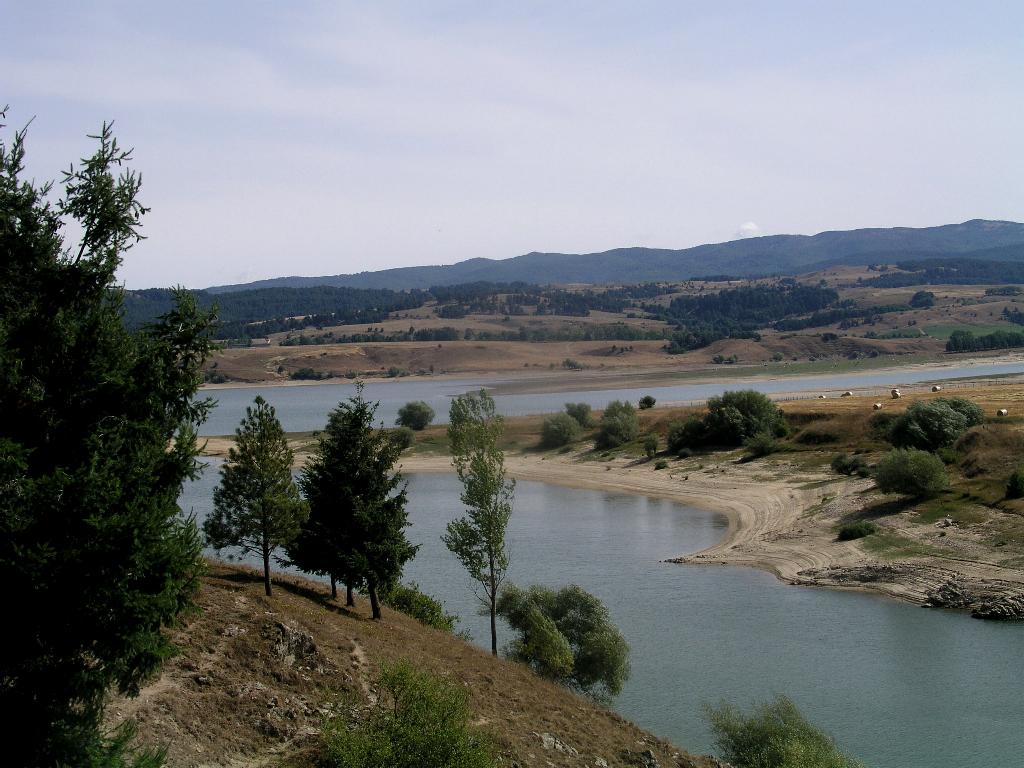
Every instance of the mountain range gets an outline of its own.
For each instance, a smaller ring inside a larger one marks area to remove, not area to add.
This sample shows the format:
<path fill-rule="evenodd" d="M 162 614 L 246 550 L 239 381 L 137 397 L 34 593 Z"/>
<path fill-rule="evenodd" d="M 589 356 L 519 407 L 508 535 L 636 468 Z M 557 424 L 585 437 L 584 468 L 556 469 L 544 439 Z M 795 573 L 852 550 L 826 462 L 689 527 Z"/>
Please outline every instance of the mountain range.
<path fill-rule="evenodd" d="M 635 247 L 619 248 L 596 253 L 575 254 L 534 252 L 502 260 L 475 258 L 449 265 L 403 267 L 370 272 L 314 277 L 280 277 L 242 284 L 215 286 L 206 290 L 214 294 L 259 288 L 325 286 L 403 290 L 481 281 L 559 284 L 633 284 L 652 281 L 675 281 L 721 274 L 742 277 L 801 273 L 836 264 L 859 265 L 926 258 L 972 258 L 1000 261 L 1024 261 L 1024 223 L 975 219 L 961 223 L 922 228 L 872 228 L 824 232 L 814 235 L 772 235 L 678 249 Z"/>

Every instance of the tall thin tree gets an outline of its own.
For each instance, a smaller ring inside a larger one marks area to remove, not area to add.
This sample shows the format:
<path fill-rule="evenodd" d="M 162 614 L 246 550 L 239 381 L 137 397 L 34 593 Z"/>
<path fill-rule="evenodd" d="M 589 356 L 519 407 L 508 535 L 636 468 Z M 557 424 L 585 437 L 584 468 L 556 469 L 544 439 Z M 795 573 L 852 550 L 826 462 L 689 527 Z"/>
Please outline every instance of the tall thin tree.
<path fill-rule="evenodd" d="M 308 514 L 308 508 L 300 497 L 291 473 L 293 456 L 274 408 L 258 395 L 236 431 L 235 445 L 230 448 L 228 462 L 221 468 L 221 482 L 214 492 L 214 513 L 204 522 L 203 529 L 210 545 L 219 550 L 229 547 L 238 547 L 243 554 L 259 553 L 262 558 L 266 596 L 272 596 L 270 559 L 275 550 L 294 539 Z"/>
<path fill-rule="evenodd" d="M 485 390 L 475 393 L 468 393 L 454 399 L 451 406 L 448 433 L 455 469 L 463 486 L 461 500 L 466 506 L 466 515 L 449 523 L 442 540 L 456 556 L 476 583 L 475 593 L 489 611 L 492 654 L 497 655 L 496 605 L 499 591 L 509 565 L 505 536 L 512 509 L 514 481 L 506 477 L 503 452 L 497 445 L 503 429 L 503 419 L 496 414 L 494 401 Z"/>

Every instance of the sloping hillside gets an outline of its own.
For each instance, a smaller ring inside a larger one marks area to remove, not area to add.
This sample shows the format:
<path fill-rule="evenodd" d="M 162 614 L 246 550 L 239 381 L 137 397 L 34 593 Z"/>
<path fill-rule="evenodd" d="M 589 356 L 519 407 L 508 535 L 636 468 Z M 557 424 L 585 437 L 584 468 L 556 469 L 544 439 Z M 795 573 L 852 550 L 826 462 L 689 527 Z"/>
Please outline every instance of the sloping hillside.
<path fill-rule="evenodd" d="M 402 290 L 479 281 L 511 282 L 516 281 L 537 282 L 540 275 L 545 283 L 630 283 L 682 280 L 702 276 L 724 274 L 740 276 L 798 273 L 824 264 L 847 264 L 890 263 L 911 258 L 964 256 L 980 250 L 979 258 L 1001 258 L 1018 260 L 1024 257 L 1024 249 L 1007 247 L 1024 245 L 1024 223 L 975 219 L 964 223 L 922 228 L 878 228 L 823 232 L 812 236 L 780 235 L 744 239 L 677 250 L 635 247 L 584 254 L 543 253 L 535 252 L 504 260 L 472 259 L 451 265 L 410 267 L 321 277 L 283 277 L 237 285 L 220 286 L 208 289 L 215 293 L 266 287 L 323 285 Z"/>
<path fill-rule="evenodd" d="M 493 734 L 505 765 L 540 766 L 713 766 L 714 760 L 689 755 L 647 733 L 617 715 L 533 675 L 525 667 L 497 658 L 451 635 L 425 627 L 414 620 L 385 608 L 382 622 L 369 621 L 367 607 L 360 602 L 354 610 L 345 609 L 322 584 L 290 577 L 277 580 L 273 598 L 263 596 L 261 577 L 251 570 L 212 563 L 200 596 L 201 613 L 175 634 L 182 653 L 166 665 L 161 677 L 142 690 L 138 699 L 116 699 L 108 710 L 112 722 L 135 719 L 143 743 L 168 746 L 171 766 L 229 766 L 310 765 L 315 761 L 319 723 L 332 714 L 364 706 L 373 696 L 378 665 L 404 658 L 416 666 L 461 682 L 468 690 L 477 725 Z"/>

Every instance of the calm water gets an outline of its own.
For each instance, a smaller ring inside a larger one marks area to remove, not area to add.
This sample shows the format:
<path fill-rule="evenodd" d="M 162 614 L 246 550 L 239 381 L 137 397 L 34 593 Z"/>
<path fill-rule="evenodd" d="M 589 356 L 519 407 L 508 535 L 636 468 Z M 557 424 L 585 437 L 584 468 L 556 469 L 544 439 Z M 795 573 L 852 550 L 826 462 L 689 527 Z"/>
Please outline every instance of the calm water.
<path fill-rule="evenodd" d="M 715 514 L 656 499 L 519 482 L 509 534 L 513 582 L 558 585 L 575 582 L 603 599 L 632 647 L 632 678 L 614 707 L 640 725 L 694 752 L 711 752 L 710 737 L 700 716 L 700 704 L 725 700 L 742 706 L 785 692 L 846 748 L 875 768 L 960 768 L 1021 765 L 1024 753 L 1023 626 L 980 622 L 959 614 L 926 610 L 871 596 L 782 585 L 769 575 L 752 569 L 668 565 L 659 560 L 706 547 L 724 536 L 725 521 Z M 477 617 L 468 579 L 438 538 L 448 521 L 460 513 L 458 480 L 447 475 L 409 477 L 410 539 L 424 546 L 405 574 L 429 593 L 445 596 L 448 609 L 462 616 L 462 624 L 482 646 L 489 647 L 486 618 Z M 217 474 L 213 469 L 186 490 L 181 502 L 201 517 L 208 511 Z"/>
<path fill-rule="evenodd" d="M 751 388 L 769 394 L 785 392 L 889 387 L 972 376 L 995 375 L 1024 372 L 1024 362 L 904 371 L 898 370 L 807 376 L 798 379 L 719 382 L 691 382 L 673 386 L 574 391 L 543 394 L 500 395 L 495 398 L 498 410 L 506 416 L 559 412 L 566 402 L 585 402 L 596 408 L 602 408 L 613 399 L 636 400 L 649 393 L 662 402 L 701 400 L 738 387 Z M 219 404 L 201 431 L 204 435 L 233 434 L 247 407 L 259 393 L 275 407 L 286 431 L 311 431 L 321 429 L 326 422 L 326 414 L 342 400 L 351 397 L 355 390 L 353 382 L 292 387 L 250 387 L 209 391 Z M 381 402 L 377 416 L 386 425 L 393 424 L 399 408 L 410 400 L 425 400 L 436 410 L 438 423 L 446 423 L 450 398 L 468 391 L 497 384 L 500 380 L 476 379 L 439 381 L 425 377 L 382 382 L 376 381 L 366 383 L 366 398 Z"/>

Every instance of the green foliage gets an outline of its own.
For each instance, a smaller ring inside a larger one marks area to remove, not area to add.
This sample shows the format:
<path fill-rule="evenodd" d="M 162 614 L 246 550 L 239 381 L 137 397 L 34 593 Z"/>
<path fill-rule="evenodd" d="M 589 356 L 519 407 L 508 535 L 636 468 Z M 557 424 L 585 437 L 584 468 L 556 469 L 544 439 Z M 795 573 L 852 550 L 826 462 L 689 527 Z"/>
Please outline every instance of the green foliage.
<path fill-rule="evenodd" d="M 291 473 L 293 456 L 274 408 L 258 395 L 236 431 L 235 444 L 230 448 L 228 460 L 221 470 L 221 483 L 213 492 L 214 510 L 202 526 L 208 543 L 218 551 L 228 547 L 238 547 L 243 554 L 258 553 L 263 557 L 265 591 L 268 596 L 272 593 L 269 565 L 271 553 L 294 540 L 308 515 L 308 508 L 300 498 Z"/>
<path fill-rule="evenodd" d="M 400 451 L 404 451 L 413 445 L 415 439 L 413 430 L 409 427 L 401 426 L 385 431 L 389 437 L 399 449 Z"/>
<path fill-rule="evenodd" d="M 915 308 L 929 308 L 935 305 L 935 295 L 931 291 L 921 290 L 914 293 L 909 303 L 910 307 Z"/>
<path fill-rule="evenodd" d="M 1006 486 L 1006 497 L 1009 499 L 1015 499 L 1024 497 L 1024 468 L 1017 468 L 1011 475 Z"/>
<path fill-rule="evenodd" d="M 639 421 L 632 403 L 616 400 L 607 405 L 600 420 L 596 444 L 599 449 L 613 448 L 636 439 L 639 432 Z"/>
<path fill-rule="evenodd" d="M 290 374 L 290 379 L 295 380 L 307 380 L 316 381 L 328 379 L 332 376 L 328 371 L 318 371 L 310 367 L 304 367 L 298 369 Z"/>
<path fill-rule="evenodd" d="M 323 735 L 325 746 L 321 764 L 335 768 L 496 768 L 496 752 L 489 739 L 470 725 L 471 713 L 466 692 L 459 684 L 415 669 L 406 662 L 383 666 L 378 686 L 380 695 L 368 714 L 361 719 L 337 718 L 327 723 Z"/>
<path fill-rule="evenodd" d="M 876 482 L 880 490 L 886 493 L 899 493 L 921 498 L 929 498 L 937 495 L 948 488 L 949 480 L 944 464 L 939 458 L 929 452 L 911 448 L 912 449 L 896 449 L 890 452 L 879 462 L 875 474 Z"/>
<path fill-rule="evenodd" d="M 648 459 L 652 459 L 656 456 L 658 447 L 658 437 L 654 434 L 648 434 L 644 437 L 643 444 L 645 455 Z"/>
<path fill-rule="evenodd" d="M 669 428 L 667 439 L 667 446 L 669 451 L 674 454 L 679 455 L 684 451 L 690 451 L 703 443 L 705 432 L 703 420 L 695 416 L 690 416 L 686 420 L 673 422 Z"/>
<path fill-rule="evenodd" d="M 442 539 L 448 548 L 459 560 L 477 586 L 476 594 L 490 614 L 492 654 L 497 654 L 496 606 L 499 591 L 509 565 L 505 536 L 512 509 L 514 481 L 506 477 L 503 453 L 497 444 L 503 429 L 503 419 L 496 414 L 494 401 L 485 390 L 456 397 L 451 403 L 448 434 L 455 469 L 464 488 L 460 498 L 466 508 L 466 515 L 449 523 Z"/>
<path fill-rule="evenodd" d="M 430 405 L 423 401 L 411 401 L 402 406 L 399 410 L 396 424 L 414 430 L 419 431 L 425 429 L 433 420 L 435 416 L 435 411 Z"/>
<path fill-rule="evenodd" d="M 996 331 L 992 333 L 977 336 L 969 331 L 958 330 L 952 332 L 946 346 L 946 352 L 969 352 L 1015 348 L 1024 346 L 1024 333 L 1013 331 Z"/>
<path fill-rule="evenodd" d="M 721 758 L 737 768 L 862 768 L 862 764 L 841 752 L 831 737 L 807 721 L 790 699 L 780 696 L 774 702 L 757 705 L 748 716 L 731 706 L 724 704 L 716 708 L 706 707 L 706 715 Z"/>
<path fill-rule="evenodd" d="M 857 522 L 846 524 L 841 527 L 836 538 L 840 541 L 856 540 L 876 533 L 878 529 L 876 525 L 870 521 L 857 521 Z"/>
<path fill-rule="evenodd" d="M 932 400 L 918 401 L 911 404 L 903 414 L 896 418 L 889 431 L 889 440 L 897 447 L 934 451 L 951 445 L 969 428 L 984 422 L 983 409 L 965 398 L 937 398 Z"/>
<path fill-rule="evenodd" d="M 843 453 L 834 457 L 830 465 L 833 470 L 839 474 L 848 475 L 852 475 L 856 474 L 862 477 L 869 475 L 869 468 L 865 461 L 859 456 L 853 456 Z"/>
<path fill-rule="evenodd" d="M 576 421 L 584 430 L 594 426 L 594 420 L 591 412 L 592 410 L 590 405 L 586 403 L 565 403 L 565 412 Z"/>
<path fill-rule="evenodd" d="M 751 458 L 758 458 L 778 452 L 781 447 L 779 442 L 773 434 L 766 432 L 760 432 L 746 439 L 743 444 L 748 453 Z"/>
<path fill-rule="evenodd" d="M 0 144 L 0 406 L 0 566 L 10 628 L 0 659 L 0 708 L 4 713 L 6 765 L 91 766 L 148 762 L 128 749 L 129 732 L 106 736 L 101 727 L 105 702 L 113 691 L 133 696 L 175 650 L 165 630 L 192 606 L 201 570 L 201 541 L 193 521 L 181 515 L 177 502 L 184 479 L 197 476 L 196 432 L 212 404 L 195 396 L 209 352 L 212 315 L 199 311 L 189 295 L 175 291 L 163 317 L 137 333 L 127 331 L 121 319 L 123 296 L 116 273 L 125 254 L 137 241 L 145 209 L 137 199 L 141 181 L 106 124 L 97 136 L 98 150 L 65 173 L 59 199 L 51 200 L 52 187 L 24 180 L 25 131 Z"/>
<path fill-rule="evenodd" d="M 397 583 L 385 587 L 380 590 L 380 599 L 387 606 L 408 615 L 426 625 L 444 631 L 453 632 L 459 616 L 446 613 L 442 602 L 421 591 L 414 581 L 407 584 Z"/>
<path fill-rule="evenodd" d="M 669 464 L 667 460 L 661 459 L 656 462 L 654 468 L 656 470 L 662 470 L 668 468 Z"/>
<path fill-rule="evenodd" d="M 629 647 L 611 620 L 607 609 L 600 600 L 575 584 L 556 590 L 536 584 L 524 589 L 511 585 L 502 590 L 498 603 L 498 612 L 519 635 L 508 647 L 508 656 L 531 666 L 538 673 L 567 685 L 600 701 L 606 701 L 618 694 L 629 676 Z"/>
<path fill-rule="evenodd" d="M 579 423 L 567 413 L 560 413 L 544 418 L 541 429 L 541 446 L 545 448 L 555 448 L 567 445 L 574 441 L 579 437 L 581 430 Z"/>
<path fill-rule="evenodd" d="M 374 429 L 374 419 L 378 405 L 363 399 L 363 384 L 358 382 L 354 396 L 342 402 L 329 414 L 327 426 L 319 435 L 316 448 L 302 470 L 298 484 L 310 506 L 310 514 L 299 535 L 287 548 L 289 561 L 301 569 L 344 581 L 350 588 L 365 584 L 370 597 L 373 619 L 380 619 L 378 590 L 394 584 L 400 579 L 405 563 L 415 555 L 418 547 L 410 544 L 404 532 L 409 523 L 406 507 L 407 497 L 401 474 L 393 469 L 402 450 L 385 430 Z"/>
<path fill-rule="evenodd" d="M 650 395 L 646 395 L 641 397 L 638 404 L 640 409 L 643 410 L 653 408 L 656 403 L 656 399 Z"/>
<path fill-rule="evenodd" d="M 725 446 L 738 446 L 748 439 L 762 433 L 775 436 L 782 436 L 787 432 L 783 415 L 774 402 L 764 394 L 753 390 L 727 391 L 721 397 L 713 397 L 708 400 L 708 411 L 703 420 L 703 439 L 707 444 Z"/>

